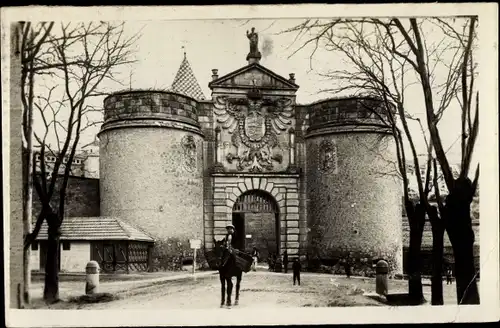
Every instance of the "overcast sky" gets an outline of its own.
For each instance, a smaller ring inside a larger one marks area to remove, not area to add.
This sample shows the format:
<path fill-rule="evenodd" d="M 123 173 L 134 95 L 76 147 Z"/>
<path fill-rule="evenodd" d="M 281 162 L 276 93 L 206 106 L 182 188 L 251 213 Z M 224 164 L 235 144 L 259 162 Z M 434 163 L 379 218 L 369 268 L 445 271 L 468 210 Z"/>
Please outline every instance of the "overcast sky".
<path fill-rule="evenodd" d="M 211 81 L 212 69 L 219 69 L 219 77 L 246 65 L 246 56 L 249 50 L 249 43 L 245 32 L 254 26 L 259 34 L 259 48 L 263 55 L 261 64 L 287 79 L 290 72 L 295 74 L 296 82 L 300 87 L 297 93 L 297 102 L 302 104 L 337 95 L 320 93 L 321 89 L 330 87 L 332 83 L 318 75 L 331 68 L 341 68 L 345 65 L 339 56 L 327 51 L 319 49 L 311 60 L 312 47 L 307 47 L 292 56 L 292 54 L 306 39 L 295 40 L 296 33 L 279 34 L 286 29 L 295 26 L 304 21 L 295 19 L 281 19 L 279 20 L 198 20 L 158 21 L 126 21 L 126 34 L 131 35 L 140 31 L 141 36 L 137 44 L 138 51 L 135 58 L 137 62 L 121 69 L 121 79 L 124 85 L 105 85 L 108 90 L 119 90 L 124 88 L 141 89 L 151 88 L 164 89 L 170 86 L 186 51 L 188 60 L 206 97 L 210 99 L 210 90 L 207 85 Z M 459 146 L 458 137 L 460 122 L 460 113 L 458 108 L 449 110 L 442 120 L 440 128 L 445 150 L 451 147 L 449 153 L 453 162 L 459 161 Z M 425 126 L 424 103 L 418 87 L 407 97 L 412 100 L 407 102 L 409 111 L 422 118 Z M 88 129 L 82 137 L 81 146 L 92 141 L 100 128 Z M 423 138 L 418 138 L 416 142 L 419 153 L 426 153 Z M 420 136 L 418 125 L 412 125 L 414 135 Z M 95 100 L 97 105 L 102 105 L 102 98 Z"/>

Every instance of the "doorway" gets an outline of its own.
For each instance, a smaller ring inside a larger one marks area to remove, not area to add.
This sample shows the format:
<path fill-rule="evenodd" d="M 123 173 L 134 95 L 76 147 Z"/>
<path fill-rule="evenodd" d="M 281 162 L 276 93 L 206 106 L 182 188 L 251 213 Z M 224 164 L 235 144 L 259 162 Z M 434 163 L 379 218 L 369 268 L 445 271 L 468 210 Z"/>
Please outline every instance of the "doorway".
<path fill-rule="evenodd" d="M 260 190 L 252 190 L 241 195 L 236 201 L 233 207 L 232 222 L 236 230 L 233 246 L 243 251 L 250 253 L 255 246 L 259 251 L 261 260 L 266 260 L 271 254 L 279 254 L 280 235 L 279 212 L 278 206 L 272 195 Z"/>

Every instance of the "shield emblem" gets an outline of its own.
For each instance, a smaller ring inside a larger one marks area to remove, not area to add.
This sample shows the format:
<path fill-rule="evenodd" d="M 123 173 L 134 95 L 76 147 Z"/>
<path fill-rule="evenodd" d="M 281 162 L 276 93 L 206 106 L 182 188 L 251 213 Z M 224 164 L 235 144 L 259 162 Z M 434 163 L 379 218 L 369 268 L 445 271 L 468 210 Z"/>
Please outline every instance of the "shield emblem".
<path fill-rule="evenodd" d="M 264 137 L 266 131 L 265 122 L 265 118 L 259 113 L 254 111 L 249 113 L 245 120 L 245 134 L 250 140 L 254 142 L 259 141 Z"/>
<path fill-rule="evenodd" d="M 320 145 L 319 156 L 319 167 L 321 171 L 326 171 L 326 172 L 337 169 L 336 168 L 336 149 L 335 145 L 330 142 L 326 141 L 322 141 Z"/>

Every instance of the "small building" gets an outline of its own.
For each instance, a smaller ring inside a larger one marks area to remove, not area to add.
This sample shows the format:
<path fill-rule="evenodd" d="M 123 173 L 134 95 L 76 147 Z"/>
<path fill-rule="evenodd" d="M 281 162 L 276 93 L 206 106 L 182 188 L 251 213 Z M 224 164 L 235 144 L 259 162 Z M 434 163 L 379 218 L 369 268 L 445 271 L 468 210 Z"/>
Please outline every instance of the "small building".
<path fill-rule="evenodd" d="M 149 235 L 115 217 L 66 217 L 61 227 L 60 248 L 60 272 L 85 272 L 85 266 L 91 259 L 98 262 L 102 272 L 110 273 L 115 272 L 149 271 L 152 255 L 151 253 L 154 241 Z M 44 222 L 36 240 L 31 249 L 31 261 L 33 270 L 44 272 L 46 259 L 47 245 L 47 224 Z"/>

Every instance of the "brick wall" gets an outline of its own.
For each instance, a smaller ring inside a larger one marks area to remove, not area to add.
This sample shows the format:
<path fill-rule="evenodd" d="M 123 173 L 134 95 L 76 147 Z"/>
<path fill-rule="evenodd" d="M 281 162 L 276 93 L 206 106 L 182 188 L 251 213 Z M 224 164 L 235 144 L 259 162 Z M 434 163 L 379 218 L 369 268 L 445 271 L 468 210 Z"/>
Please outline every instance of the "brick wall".
<path fill-rule="evenodd" d="M 104 101 L 104 105 L 105 109 L 104 116 L 105 123 L 126 118 L 130 119 L 133 118 L 137 119 L 144 118 L 153 119 L 180 120 L 194 125 L 198 125 L 197 102 L 193 99 L 189 97 L 171 92 L 151 91 L 129 91 L 118 93 L 108 96 Z"/>
<path fill-rule="evenodd" d="M 20 308 L 22 305 L 19 300 L 19 291 L 22 292 L 23 288 L 23 223 L 22 218 L 23 214 L 22 193 L 22 138 L 21 134 L 22 118 L 22 109 L 20 83 L 21 67 L 20 57 L 16 50 L 18 49 L 17 44 L 16 32 L 17 24 L 11 24 L 10 83 L 10 127 L 9 178 L 7 186 L 4 186 L 4 200 L 9 199 L 10 212 L 8 217 L 8 221 L 10 225 L 8 244 L 5 249 L 9 248 L 8 259 L 3 260 L 5 264 L 9 269 L 10 291 L 8 296 L 6 292 L 6 305 L 12 308 Z"/>
<path fill-rule="evenodd" d="M 95 217 L 100 215 L 100 202 L 99 179 L 86 178 L 82 177 L 69 177 L 68 184 L 66 191 L 65 204 L 65 217 Z M 35 221 L 41 210 L 41 203 L 39 200 L 36 190 L 33 190 L 33 220 Z M 57 209 L 59 205 L 59 187 L 63 179 L 62 175 L 57 179 L 55 192 L 51 203 Z"/>
<path fill-rule="evenodd" d="M 347 122 L 351 123 L 355 122 L 364 124 L 368 123 L 381 124 L 380 117 L 386 116 L 386 109 L 382 107 L 383 103 L 379 100 L 368 98 L 363 98 L 353 97 L 351 98 L 328 99 L 314 103 L 308 106 L 309 118 L 309 123 L 311 126 L 324 124 L 325 123 L 333 123 L 342 124 Z"/>

